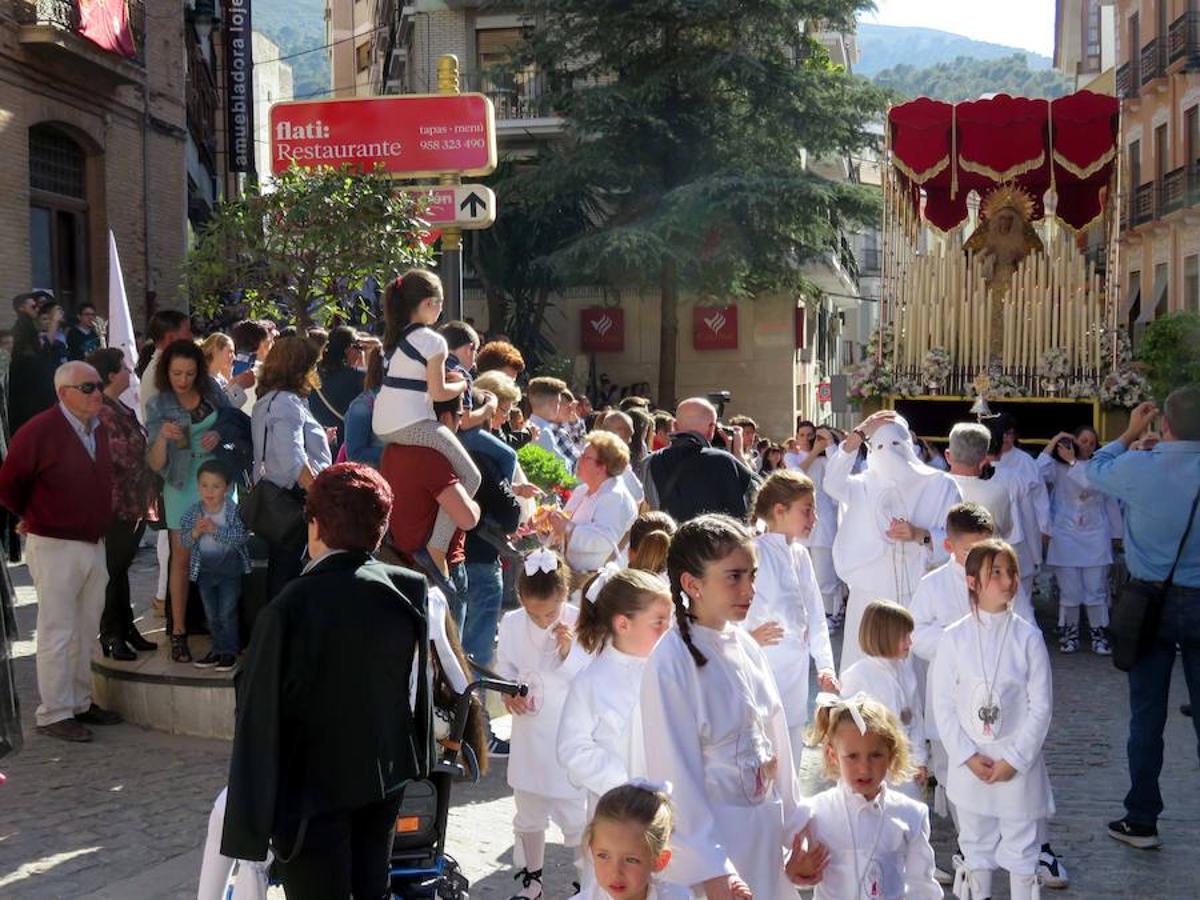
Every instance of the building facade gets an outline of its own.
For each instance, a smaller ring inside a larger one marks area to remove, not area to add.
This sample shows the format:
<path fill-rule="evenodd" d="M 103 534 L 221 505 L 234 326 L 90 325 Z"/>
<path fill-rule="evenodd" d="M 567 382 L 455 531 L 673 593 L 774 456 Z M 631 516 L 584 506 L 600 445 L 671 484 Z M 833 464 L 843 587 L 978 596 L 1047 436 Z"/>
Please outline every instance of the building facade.
<path fill-rule="evenodd" d="M 1117 0 L 1116 8 L 1116 59 L 1115 84 L 1122 108 L 1121 148 L 1123 152 L 1120 257 L 1120 321 L 1128 326 L 1136 342 L 1146 324 L 1157 317 L 1184 310 L 1200 313 L 1200 0 Z"/>
<path fill-rule="evenodd" d="M 259 182 L 263 190 L 269 190 L 271 182 L 271 148 L 270 109 L 273 104 L 293 99 L 293 73 L 290 65 L 280 60 L 281 52 L 279 46 L 256 30 L 253 34 L 253 84 L 255 111 L 255 144 L 256 166 Z"/>
<path fill-rule="evenodd" d="M 1116 34 L 1116 0 L 1056 0 L 1054 68 L 1073 80 L 1076 91 L 1084 89 L 1111 94 L 1114 90 L 1113 75 L 1115 68 Z"/>

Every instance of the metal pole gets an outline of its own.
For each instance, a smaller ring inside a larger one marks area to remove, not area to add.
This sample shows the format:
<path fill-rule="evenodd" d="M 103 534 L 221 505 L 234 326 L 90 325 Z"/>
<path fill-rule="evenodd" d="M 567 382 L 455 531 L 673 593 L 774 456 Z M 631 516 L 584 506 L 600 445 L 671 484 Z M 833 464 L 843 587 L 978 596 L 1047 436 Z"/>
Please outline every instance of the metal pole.
<path fill-rule="evenodd" d="M 442 241 L 442 278 L 445 296 L 444 308 L 448 320 L 458 320 L 463 318 L 462 230 L 458 228 L 448 227 L 443 230 Z M 459 61 L 454 54 L 445 54 L 438 59 L 438 94 L 460 94 Z M 441 185 L 455 187 L 461 183 L 460 176 L 447 174 L 438 179 Z"/>

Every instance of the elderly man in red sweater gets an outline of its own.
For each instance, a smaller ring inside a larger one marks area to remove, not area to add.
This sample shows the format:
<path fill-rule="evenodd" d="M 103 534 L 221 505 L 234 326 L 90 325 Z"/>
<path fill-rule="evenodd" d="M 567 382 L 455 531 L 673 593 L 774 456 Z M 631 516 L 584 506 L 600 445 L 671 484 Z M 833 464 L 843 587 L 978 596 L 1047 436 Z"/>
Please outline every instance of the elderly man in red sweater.
<path fill-rule="evenodd" d="M 103 538 L 112 514 L 112 470 L 107 435 L 98 420 L 103 385 L 96 370 L 83 362 L 70 362 L 60 366 L 53 377 L 59 404 L 31 418 L 14 437 L 6 460 L 0 468 L 0 504 L 18 516 L 27 539 L 27 559 L 38 597 L 36 666 L 40 703 L 36 711 L 37 732 L 66 741 L 85 742 L 93 739 L 88 724 L 107 725 L 122 721 L 119 715 L 93 704 L 90 662 L 104 603 L 107 572 Z"/>

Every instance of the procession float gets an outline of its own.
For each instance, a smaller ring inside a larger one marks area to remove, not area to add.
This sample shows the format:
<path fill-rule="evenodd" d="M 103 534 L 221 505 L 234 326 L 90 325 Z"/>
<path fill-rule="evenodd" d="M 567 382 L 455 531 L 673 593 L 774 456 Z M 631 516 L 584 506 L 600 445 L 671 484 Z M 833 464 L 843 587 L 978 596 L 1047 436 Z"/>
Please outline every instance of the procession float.
<path fill-rule="evenodd" d="M 956 104 L 923 98 L 890 108 L 887 120 L 880 324 L 851 380 L 851 395 L 867 407 L 899 409 L 923 438 L 943 439 L 953 422 L 1006 410 L 1016 413 L 1025 439 L 1043 440 L 1063 429 L 1088 423 L 1104 434 L 1122 412 L 1148 396 L 1148 385 L 1132 361 L 1129 340 L 1117 320 L 1120 166 L 1118 162 L 1119 102 L 1113 97 L 1084 91 L 1052 100 L 997 96 Z"/>

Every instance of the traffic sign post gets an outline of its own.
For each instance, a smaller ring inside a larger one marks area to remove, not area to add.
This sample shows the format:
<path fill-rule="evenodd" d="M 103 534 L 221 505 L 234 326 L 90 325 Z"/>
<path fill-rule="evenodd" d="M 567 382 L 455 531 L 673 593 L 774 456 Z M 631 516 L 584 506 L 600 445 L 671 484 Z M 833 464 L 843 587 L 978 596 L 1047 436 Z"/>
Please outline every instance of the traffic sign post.
<path fill-rule="evenodd" d="M 480 230 L 488 228 L 494 224 L 496 215 L 496 199 L 493 190 L 481 184 L 466 184 L 454 186 L 406 187 L 404 191 L 426 199 L 427 205 L 423 218 L 431 224 L 442 228 L 454 227 L 464 230 Z"/>
<path fill-rule="evenodd" d="M 448 226 L 443 232 L 442 243 L 443 284 L 445 291 L 445 306 L 449 320 L 461 320 L 463 314 L 462 229 Z M 460 91 L 458 58 L 451 53 L 441 56 L 438 63 L 438 84 L 439 94 L 458 95 Z M 442 185 L 448 187 L 457 187 L 461 180 L 458 175 L 444 174 L 440 180 Z"/>

